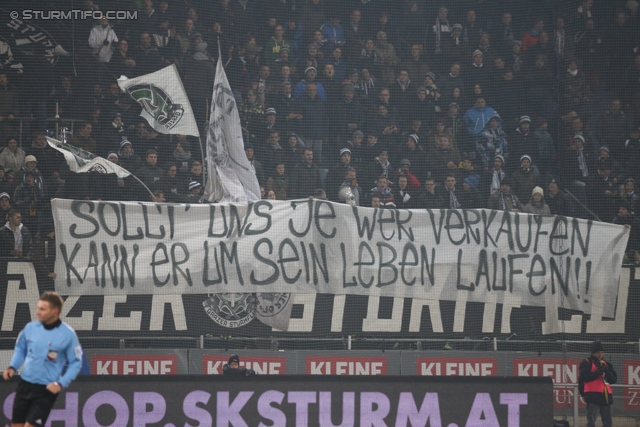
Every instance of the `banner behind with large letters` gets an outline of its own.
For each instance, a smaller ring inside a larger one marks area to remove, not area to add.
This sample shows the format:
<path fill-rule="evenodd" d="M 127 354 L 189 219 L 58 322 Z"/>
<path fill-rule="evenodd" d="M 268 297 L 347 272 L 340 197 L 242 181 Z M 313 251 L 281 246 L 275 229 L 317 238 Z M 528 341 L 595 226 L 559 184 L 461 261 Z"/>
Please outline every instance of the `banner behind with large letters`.
<path fill-rule="evenodd" d="M 623 253 L 628 239 L 628 229 L 621 226 L 556 216 L 543 216 L 484 210 L 415 211 L 354 207 L 322 201 L 262 201 L 244 204 L 180 205 L 53 200 L 57 237 L 56 290 L 64 295 L 195 294 L 270 292 L 277 293 L 316 293 L 403 297 L 428 300 L 508 303 L 512 305 L 563 307 L 590 313 L 594 310 L 606 316 L 614 316 Z"/>
<path fill-rule="evenodd" d="M 71 295 L 66 297 L 62 316 L 78 333 L 82 340 L 97 339 L 100 347 L 120 347 L 119 338 L 156 337 L 177 339 L 171 347 L 185 346 L 183 339 L 191 340 L 200 336 L 224 338 L 218 343 L 226 347 L 225 337 L 249 337 L 270 341 L 274 338 L 304 338 L 292 348 L 307 349 L 311 337 L 315 348 L 326 350 L 326 342 L 314 340 L 321 337 L 339 340 L 341 349 L 346 335 L 354 335 L 353 349 L 372 349 L 366 338 L 387 339 L 389 350 L 396 339 L 426 339 L 473 338 L 482 339 L 481 350 L 490 350 L 494 345 L 485 338 L 495 337 L 506 344 L 526 340 L 546 341 L 550 338 L 589 341 L 596 339 L 637 344 L 640 328 L 640 266 L 623 266 L 618 287 L 611 289 L 618 292 L 614 318 L 596 312 L 586 314 L 559 307 L 537 307 L 490 302 L 468 303 L 463 297 L 458 301 L 437 301 L 356 295 L 308 294 L 291 294 L 292 310 L 289 330 L 284 333 L 255 320 L 257 311 L 264 309 L 251 294 L 119 295 Z M 45 291 L 54 290 L 54 284 L 45 271 L 38 274 L 31 260 L 16 258 L 0 258 L 0 339 L 11 348 L 18 334 L 28 322 L 34 320 L 39 296 Z M 479 344 L 470 343 L 456 349 L 468 349 Z M 106 336 L 115 341 L 108 344 Z M 278 294 L 283 298 L 289 294 Z M 629 351 L 621 348 L 617 352 Z"/>

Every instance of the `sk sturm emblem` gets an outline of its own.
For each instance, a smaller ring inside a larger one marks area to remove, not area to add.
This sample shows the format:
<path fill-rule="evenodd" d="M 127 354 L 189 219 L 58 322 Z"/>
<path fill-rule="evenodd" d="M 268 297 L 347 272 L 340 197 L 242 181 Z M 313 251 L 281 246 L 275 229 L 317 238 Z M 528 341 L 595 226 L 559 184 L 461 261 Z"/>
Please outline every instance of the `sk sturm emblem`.
<path fill-rule="evenodd" d="M 140 104 L 149 115 L 156 121 L 168 129 L 172 129 L 183 117 L 184 111 L 182 105 L 173 103 L 171 99 L 164 90 L 152 84 L 139 84 L 127 88 L 129 95 Z"/>
<path fill-rule="evenodd" d="M 272 317 L 278 315 L 281 311 L 285 309 L 291 297 L 291 293 L 257 293 L 257 309 L 261 316 L 266 317 Z"/>
<path fill-rule="evenodd" d="M 246 325 L 254 319 L 256 315 L 256 298 L 254 294 L 246 293 L 224 293 L 220 294 L 213 294 L 202 303 L 206 313 L 217 323 L 222 326 L 229 328 L 236 328 Z"/>

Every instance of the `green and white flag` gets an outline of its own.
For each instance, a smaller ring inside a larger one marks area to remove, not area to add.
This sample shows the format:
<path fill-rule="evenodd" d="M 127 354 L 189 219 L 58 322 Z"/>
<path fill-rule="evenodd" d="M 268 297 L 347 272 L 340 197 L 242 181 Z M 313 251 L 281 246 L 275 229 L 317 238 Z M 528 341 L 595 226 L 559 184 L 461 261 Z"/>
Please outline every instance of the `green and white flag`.
<path fill-rule="evenodd" d="M 171 65 L 156 72 L 130 79 L 123 75 L 117 81 L 121 90 L 126 93 L 143 108 L 141 114 L 156 131 L 163 134 L 180 134 L 198 137 L 200 136 L 193 112 L 190 103 L 175 65 Z"/>
<path fill-rule="evenodd" d="M 113 173 L 122 179 L 132 174 L 124 168 L 92 153 L 71 145 L 63 143 L 57 140 L 47 137 L 48 145 L 63 154 L 68 165 L 71 171 L 77 173 L 89 173 L 89 172 L 106 174 Z"/>

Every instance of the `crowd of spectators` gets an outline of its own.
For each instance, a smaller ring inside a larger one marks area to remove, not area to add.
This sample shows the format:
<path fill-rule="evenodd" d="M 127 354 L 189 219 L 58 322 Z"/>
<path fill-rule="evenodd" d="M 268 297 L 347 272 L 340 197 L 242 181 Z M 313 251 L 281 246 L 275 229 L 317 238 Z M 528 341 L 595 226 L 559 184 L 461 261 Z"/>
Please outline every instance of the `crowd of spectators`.
<path fill-rule="evenodd" d="M 78 74 L 50 72 L 55 81 L 43 89 L 41 81 L 15 86 L 10 68 L 0 68 L 0 207 L 4 216 L 9 209 L 17 209 L 34 236 L 50 230 L 50 200 L 54 197 L 102 200 L 200 201 L 205 181 L 199 140 L 181 135 L 162 135 L 139 117 L 140 106 L 120 91 L 115 80 L 122 75 L 133 78 L 176 63 L 200 129 L 205 129 L 219 51 L 239 109 L 246 153 L 266 198 L 282 200 L 314 196 L 357 205 L 406 208 L 485 208 L 574 216 L 632 225 L 629 255 L 639 260 L 640 238 L 635 215 L 640 165 L 640 20 L 638 0 L 527 1 L 325 0 L 220 0 L 210 1 L 158 0 L 86 0 L 84 6 L 96 10 L 138 10 L 137 20 L 87 22 L 76 28 L 73 61 Z M 153 192 L 153 197 L 133 179 L 97 174 L 71 174 L 62 158 L 46 144 L 44 119 L 55 114 L 62 120 L 79 120 L 68 142 L 117 163 L 136 175 Z M 19 117 L 31 118 L 38 128 L 30 142 L 19 141 L 16 131 Z"/>

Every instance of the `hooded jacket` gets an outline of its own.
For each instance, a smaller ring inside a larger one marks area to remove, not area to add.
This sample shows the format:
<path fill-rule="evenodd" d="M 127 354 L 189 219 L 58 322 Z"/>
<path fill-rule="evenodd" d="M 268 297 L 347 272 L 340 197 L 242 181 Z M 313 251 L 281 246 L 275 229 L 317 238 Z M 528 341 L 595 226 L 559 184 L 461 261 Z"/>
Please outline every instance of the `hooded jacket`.
<path fill-rule="evenodd" d="M 0 258 L 5 257 L 10 257 L 13 250 L 14 250 L 15 244 L 14 232 L 10 229 L 8 221 L 0 230 Z M 22 234 L 23 242 L 22 250 L 23 256 L 28 257 L 30 254 L 32 243 L 32 237 L 28 228 L 21 224 L 19 228 L 20 233 Z"/>
<path fill-rule="evenodd" d="M 493 108 L 486 106 L 482 108 L 477 108 L 479 107 L 475 106 L 468 110 L 463 117 L 464 123 L 467 128 L 468 133 L 471 135 L 479 135 L 483 131 L 484 127 L 489 121 L 490 117 L 494 114 L 496 114 L 496 112 Z"/>
<path fill-rule="evenodd" d="M 495 112 L 487 121 L 482 131 L 478 136 L 476 144 L 476 149 L 477 155 L 480 160 L 483 167 L 488 167 L 496 155 L 502 155 L 507 162 L 508 160 L 508 147 L 505 133 L 501 128 L 501 119 Z M 490 118 L 494 117 L 497 117 L 499 121 L 498 127 L 494 129 L 490 127 Z"/>

